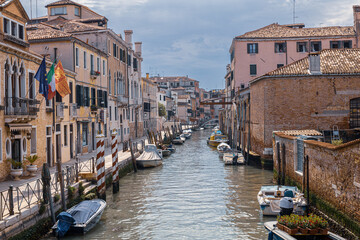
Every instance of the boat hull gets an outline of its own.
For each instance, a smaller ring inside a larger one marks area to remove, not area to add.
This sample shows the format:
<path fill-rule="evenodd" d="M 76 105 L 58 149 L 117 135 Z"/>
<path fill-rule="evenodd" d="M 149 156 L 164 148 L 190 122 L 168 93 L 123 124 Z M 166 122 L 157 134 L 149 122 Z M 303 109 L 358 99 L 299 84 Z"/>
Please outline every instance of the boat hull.
<path fill-rule="evenodd" d="M 136 163 L 139 168 L 151 168 L 156 167 L 162 165 L 162 161 L 161 159 L 151 160 L 138 160 L 137 158 Z"/>

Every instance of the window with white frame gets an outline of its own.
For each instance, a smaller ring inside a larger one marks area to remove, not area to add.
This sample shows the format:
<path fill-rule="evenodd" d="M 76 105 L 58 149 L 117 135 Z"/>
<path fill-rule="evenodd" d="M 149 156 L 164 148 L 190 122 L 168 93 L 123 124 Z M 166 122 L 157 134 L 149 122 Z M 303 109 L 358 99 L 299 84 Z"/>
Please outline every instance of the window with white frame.
<path fill-rule="evenodd" d="M 64 138 L 64 146 L 67 146 L 68 144 L 68 130 L 67 125 L 64 125 L 64 136 L 63 134 Z"/>
<path fill-rule="evenodd" d="M 100 59 L 101 58 L 97 57 L 97 71 L 100 72 Z"/>
<path fill-rule="evenodd" d="M 24 25 L 23 25 L 11 20 L 4 17 L 3 20 L 3 29 L 4 33 L 20 39 L 23 40 L 24 40 L 24 34 L 25 36 L 24 29 Z"/>
<path fill-rule="evenodd" d="M 87 54 L 85 50 L 83 54 L 84 56 L 84 69 L 88 68 L 87 67 Z"/>
<path fill-rule="evenodd" d="M 51 16 L 58 15 L 66 15 L 67 13 L 67 8 L 65 7 L 53 7 L 55 8 L 51 8 Z"/>
<path fill-rule="evenodd" d="M 106 67 L 105 60 L 103 60 L 103 73 L 104 77 L 106 73 Z"/>
<path fill-rule="evenodd" d="M 79 7 L 75 7 L 75 16 L 80 16 L 80 8 Z"/>
<path fill-rule="evenodd" d="M 30 149 L 31 154 L 36 154 L 37 152 L 37 135 L 36 128 L 32 128 L 31 132 L 31 136 Z"/>

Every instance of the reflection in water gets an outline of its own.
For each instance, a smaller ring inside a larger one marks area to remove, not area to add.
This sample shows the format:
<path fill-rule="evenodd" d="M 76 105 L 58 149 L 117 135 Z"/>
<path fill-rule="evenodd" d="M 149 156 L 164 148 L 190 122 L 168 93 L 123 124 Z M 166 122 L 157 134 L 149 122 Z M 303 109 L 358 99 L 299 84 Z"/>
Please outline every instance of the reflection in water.
<path fill-rule="evenodd" d="M 274 218 L 263 219 L 259 211 L 256 195 L 262 185 L 271 183 L 272 172 L 258 169 L 248 166 L 225 166 L 218 156 L 217 152 L 206 145 L 206 139 L 210 133 L 209 131 L 193 132 L 193 137 L 183 145 L 177 147 L 176 153 L 165 159 L 162 167 L 140 171 L 136 174 L 130 174 L 120 180 L 120 193 L 112 195 L 110 187 L 107 193 L 107 201 L 108 205 L 99 224 L 85 236 L 70 237 L 66 239 L 217 239 L 267 239 L 263 223 Z"/>

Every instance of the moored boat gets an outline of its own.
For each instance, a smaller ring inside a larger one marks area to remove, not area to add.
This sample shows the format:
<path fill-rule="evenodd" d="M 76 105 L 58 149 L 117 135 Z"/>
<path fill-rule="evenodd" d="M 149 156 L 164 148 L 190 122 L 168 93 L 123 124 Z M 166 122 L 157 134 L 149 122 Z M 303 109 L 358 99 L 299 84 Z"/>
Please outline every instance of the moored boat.
<path fill-rule="evenodd" d="M 271 240 L 296 240 L 300 239 L 323 240 L 345 240 L 345 238 L 343 238 L 331 232 L 328 232 L 328 234 L 324 236 L 325 235 L 305 235 L 305 236 L 299 233 L 294 235 L 290 235 L 284 231 L 280 230 L 277 226 L 277 221 L 268 221 L 270 222 L 265 222 L 264 225 L 265 229 L 269 231 L 269 234 L 268 239 Z"/>
<path fill-rule="evenodd" d="M 289 195 L 293 200 L 294 207 L 293 212 L 294 214 L 303 215 L 306 209 L 307 204 L 305 199 L 303 195 L 297 188 L 298 187 L 291 186 L 273 185 L 268 186 L 262 186 L 259 192 L 257 197 L 260 207 L 261 211 L 263 215 L 268 215 L 277 216 L 280 212 L 280 201 L 284 196 L 285 191 L 290 191 Z"/>
<path fill-rule="evenodd" d="M 156 167 L 162 165 L 162 156 L 159 151 L 154 144 L 149 144 L 145 146 L 144 151 L 136 160 L 136 163 L 139 168 L 145 168 Z"/>
<path fill-rule="evenodd" d="M 232 150 L 231 147 L 227 144 L 226 143 L 222 143 L 218 145 L 217 148 L 219 155 L 219 157 L 223 157 L 224 153 L 228 153 L 233 151 Z"/>
<path fill-rule="evenodd" d="M 162 152 L 162 156 L 165 157 L 170 156 L 171 155 L 171 151 L 167 149 L 163 149 Z"/>
<path fill-rule="evenodd" d="M 223 160 L 225 165 L 241 165 L 245 164 L 244 158 L 242 154 L 241 153 L 233 152 L 225 152 L 223 156 Z"/>
<path fill-rule="evenodd" d="M 180 145 L 184 143 L 184 140 L 180 138 L 180 136 L 179 135 L 175 137 L 172 141 L 173 144 Z"/>
<path fill-rule="evenodd" d="M 208 144 L 211 146 L 216 147 L 220 144 L 223 143 L 228 143 L 229 141 L 226 135 L 215 134 L 211 136 L 208 140 Z"/>
<path fill-rule="evenodd" d="M 90 200 L 84 201 L 76 205 L 65 212 L 60 213 L 57 218 L 57 222 L 55 224 L 52 228 L 54 234 L 59 237 L 63 237 L 67 233 L 77 233 L 84 234 L 93 228 L 99 221 L 106 206 L 106 201 L 99 199 Z"/>
<path fill-rule="evenodd" d="M 185 142 L 186 138 L 184 134 L 180 134 L 180 139 L 184 141 L 182 142 Z"/>

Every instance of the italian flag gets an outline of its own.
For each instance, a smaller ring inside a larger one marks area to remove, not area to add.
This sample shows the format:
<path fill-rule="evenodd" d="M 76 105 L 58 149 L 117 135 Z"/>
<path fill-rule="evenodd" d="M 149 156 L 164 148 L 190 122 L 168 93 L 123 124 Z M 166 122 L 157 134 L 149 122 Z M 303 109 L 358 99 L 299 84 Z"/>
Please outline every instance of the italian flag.
<path fill-rule="evenodd" d="M 47 80 L 49 87 L 48 96 L 48 100 L 52 99 L 56 94 L 56 90 L 55 77 L 55 68 L 54 63 L 53 63 L 48 73 L 47 74 Z"/>

